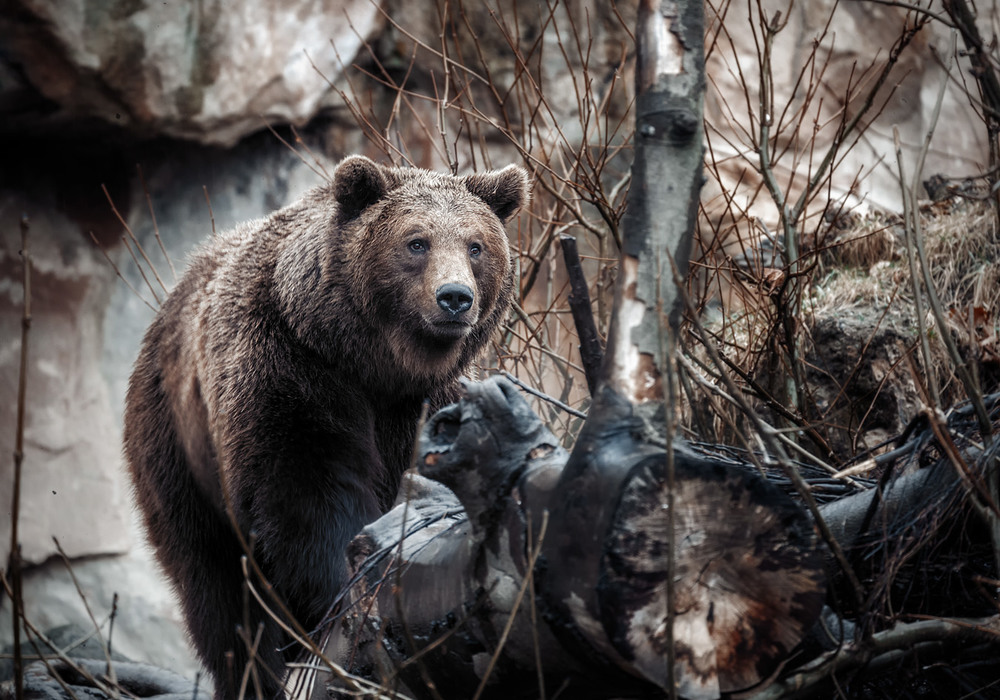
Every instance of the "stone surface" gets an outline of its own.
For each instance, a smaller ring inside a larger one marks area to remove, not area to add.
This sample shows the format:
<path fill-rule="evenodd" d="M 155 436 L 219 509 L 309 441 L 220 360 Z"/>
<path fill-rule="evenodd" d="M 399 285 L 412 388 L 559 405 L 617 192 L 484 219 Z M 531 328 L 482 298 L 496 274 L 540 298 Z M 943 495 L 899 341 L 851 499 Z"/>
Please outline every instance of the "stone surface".
<path fill-rule="evenodd" d="M 0 403 L 0 476 L 2 504 L 0 523 L 0 556 L 6 561 L 10 540 L 11 490 L 21 344 L 22 293 L 19 218 L 25 212 L 30 219 L 31 291 L 32 318 L 28 346 L 27 394 L 19 528 L 22 556 L 27 563 L 40 563 L 56 552 L 52 538 L 56 536 L 69 557 L 122 552 L 129 548 L 127 491 L 119 474 L 120 444 L 108 388 L 99 371 L 103 346 L 103 313 L 112 294 L 113 274 L 71 213 L 60 209 L 55 192 L 36 189 L 0 192 L 0 392 L 6 399 Z"/>
<path fill-rule="evenodd" d="M 0 550 L 5 562 L 10 539 L 11 455 L 13 451 L 22 304 L 19 220 L 22 212 L 29 214 L 32 263 L 32 324 L 30 332 L 25 451 L 19 532 L 27 567 L 24 586 L 27 618 L 43 630 L 71 622 L 92 628 L 85 607 L 56 552 L 52 537 L 56 536 L 68 554 L 88 602 L 100 621 L 107 616 L 114 592 L 119 595 L 114 646 L 131 658 L 178 670 L 192 678 L 198 667 L 186 641 L 172 593 L 143 543 L 143 535 L 134 517 L 121 455 L 120 422 L 125 389 L 139 343 L 154 311 L 126 285 L 87 234 L 91 230 L 123 276 L 154 308 L 157 304 L 120 237 L 125 234 L 100 188 L 103 182 L 168 289 L 174 279 L 154 233 L 156 228 L 179 275 L 190 249 L 216 231 L 279 208 L 323 180 L 322 168 L 331 166 L 319 139 L 309 138 L 319 164 L 296 155 L 266 131 L 229 150 L 205 149 L 192 144 L 158 143 L 108 161 L 105 142 L 64 155 L 65 142 L 45 145 L 30 143 L 12 153 L 12 168 L 0 177 L 0 385 L 8 401 L 0 403 L 0 504 Z M 9 605 L 0 610 L 0 646 L 10 641 Z M 153 275 L 146 274 L 161 300 L 165 294 Z M 350 138 L 340 142 L 361 151 L 362 143 Z M 154 228 L 146 191 L 157 219 Z"/>
<path fill-rule="evenodd" d="M 75 658 L 106 660 L 108 656 L 102 639 L 94 633 L 92 624 L 89 629 L 75 624 L 62 624 L 60 626 L 42 631 L 48 641 L 34 638 L 21 641 L 22 659 L 36 655 L 36 648 L 47 654 L 62 651 L 70 654 Z M 12 679 L 14 674 L 14 646 L 8 645 L 0 648 L 0 683 Z M 112 648 L 110 654 L 112 660 L 128 661 L 126 657 Z"/>
<path fill-rule="evenodd" d="M 107 661 L 73 658 L 68 661 L 62 660 L 33 662 L 24 669 L 23 700 L 62 700 L 66 698 L 92 700 L 103 700 L 109 696 L 97 684 L 104 681 L 104 674 L 113 675 L 114 683 L 108 683 L 111 692 L 131 697 L 161 700 L 209 700 L 211 695 L 206 689 L 171 672 L 153 665 L 124 661 L 114 661 L 109 672 Z M 0 698 L 14 700 L 17 696 L 9 685 L 0 686 Z"/>
<path fill-rule="evenodd" d="M 97 557 L 72 563 L 72 571 L 105 640 L 110 636 L 112 650 L 130 659 L 169 668 L 193 680 L 200 669 L 181 631 L 181 620 L 172 593 L 163 585 L 161 574 L 144 547 L 137 547 L 130 556 Z M 88 633 L 95 633 L 95 627 L 64 563 L 54 560 L 25 573 L 24 583 L 25 611 L 27 619 L 37 628 L 43 631 L 69 624 Z M 5 604 L 0 611 L 0 648 L 12 642 L 10 606 Z M 110 619 L 115 593 L 118 597 L 112 629 Z"/>
<path fill-rule="evenodd" d="M 241 3 L 237 9 L 220 0 L 191 3 L 162 2 L 158 0 L 116 0 L 101 3 L 82 0 L 13 0 L 0 16 L 0 116 L 9 130 L 87 129 L 102 124 L 121 126 L 142 137 L 165 135 L 230 146 L 243 136 L 261 129 L 265 122 L 302 124 L 339 99 L 329 83 L 338 79 L 343 65 L 350 65 L 362 42 L 381 22 L 377 5 L 367 0 L 255 0 Z"/>
<path fill-rule="evenodd" d="M 702 200 L 706 208 L 718 215 L 723 205 L 722 188 L 732 195 L 739 210 L 760 217 L 772 231 L 777 230 L 777 210 L 755 171 L 761 163 L 753 145 L 759 140 L 760 113 L 773 111 L 770 134 L 777 144 L 772 160 L 776 180 L 795 203 L 811 167 L 816 168 L 834 142 L 834 133 L 844 118 L 851 120 L 887 59 L 889 50 L 907 22 L 907 8 L 871 3 L 836 3 L 829 0 L 812 0 L 791 6 L 783 0 L 767 0 L 759 4 L 769 21 L 779 19 L 785 25 L 773 40 L 773 108 L 762 109 L 756 44 L 762 43 L 756 3 L 733 2 L 724 23 L 729 31 L 717 35 L 706 64 L 710 79 L 706 97 L 706 119 L 712 126 L 707 131 L 711 147 L 709 159 L 719 163 L 719 183 L 711 176 Z M 949 49 L 949 29 L 932 21 L 904 49 L 865 122 L 878 118 L 854 147 L 850 138 L 840 149 L 831 192 L 820 192 L 814 212 L 831 196 L 853 206 L 862 201 L 881 209 L 899 212 L 902 208 L 892 128 L 898 128 L 909 185 L 928 128 L 940 84 L 949 82 L 921 180 L 939 171 L 956 177 L 984 172 L 989 166 L 985 126 L 972 108 L 979 98 L 965 58 L 953 63 L 950 80 L 942 66 Z M 706 12 L 710 36 L 718 31 L 719 18 L 708 8 Z M 810 83 L 815 83 L 815 93 L 806 97 Z M 809 143 L 815 138 L 816 147 L 810 154 Z"/>

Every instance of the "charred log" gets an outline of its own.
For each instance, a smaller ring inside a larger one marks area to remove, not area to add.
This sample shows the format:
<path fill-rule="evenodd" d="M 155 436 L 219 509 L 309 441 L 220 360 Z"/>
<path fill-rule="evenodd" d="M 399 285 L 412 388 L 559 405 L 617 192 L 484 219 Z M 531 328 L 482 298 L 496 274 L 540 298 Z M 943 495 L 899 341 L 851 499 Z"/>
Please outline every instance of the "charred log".
<path fill-rule="evenodd" d="M 591 308 L 591 301 L 587 282 L 578 253 L 576 237 L 564 235 L 559 238 L 571 290 L 568 301 L 579 339 L 579 350 L 589 390 L 592 396 L 596 390 L 604 352 Z"/>
<path fill-rule="evenodd" d="M 680 447 L 675 454 L 676 552 L 669 551 L 665 517 L 665 452 L 644 442 L 630 404 L 605 389 L 598 407 L 605 415 L 577 443 L 585 458 L 575 465 L 508 382 L 492 380 L 467 386 L 463 401 L 436 414 L 425 427 L 419 459 L 420 471 L 450 488 L 414 475 L 408 479 L 409 497 L 356 538 L 349 553 L 354 582 L 330 633 L 327 654 L 353 672 L 420 697 L 538 697 L 540 683 L 549 694 L 565 687 L 576 697 L 661 697 L 668 683 L 676 681 L 684 697 L 710 697 L 751 687 L 771 676 L 816 620 L 824 600 L 823 555 L 808 517 L 790 499 L 758 476 Z M 675 557 L 677 602 L 672 615 L 667 612 L 666 577 L 668 557 Z M 667 664 L 666 625 L 673 621 L 680 652 L 672 675 Z"/>

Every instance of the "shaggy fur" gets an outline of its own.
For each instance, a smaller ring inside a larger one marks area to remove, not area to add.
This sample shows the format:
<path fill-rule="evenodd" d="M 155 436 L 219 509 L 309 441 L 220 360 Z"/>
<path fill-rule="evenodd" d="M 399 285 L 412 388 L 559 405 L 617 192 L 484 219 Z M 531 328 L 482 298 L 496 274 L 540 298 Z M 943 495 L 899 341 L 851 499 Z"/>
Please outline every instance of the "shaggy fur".
<path fill-rule="evenodd" d="M 129 385 L 125 418 L 125 450 L 137 500 L 159 560 L 178 592 L 187 626 L 200 657 L 214 678 L 217 698 L 235 699 L 249 654 L 238 625 L 252 638 L 263 629 L 257 654 L 265 697 L 279 693 L 287 637 L 254 600 L 245 598 L 240 558 L 244 554 L 225 509 L 229 502 L 242 535 L 253 542 L 254 559 L 294 616 L 309 630 L 319 623 L 344 582 L 344 550 L 355 532 L 389 508 L 409 460 L 423 400 L 438 406 L 453 398 L 457 382 L 506 316 L 515 286 L 504 226 L 528 198 L 528 176 L 518 167 L 460 178 L 420 170 L 382 167 L 363 157 L 351 157 L 339 164 L 332 181 L 266 219 L 245 224 L 215 238 L 198 253 L 148 329 Z M 443 294 L 444 287 L 463 290 L 458 306 Z"/>

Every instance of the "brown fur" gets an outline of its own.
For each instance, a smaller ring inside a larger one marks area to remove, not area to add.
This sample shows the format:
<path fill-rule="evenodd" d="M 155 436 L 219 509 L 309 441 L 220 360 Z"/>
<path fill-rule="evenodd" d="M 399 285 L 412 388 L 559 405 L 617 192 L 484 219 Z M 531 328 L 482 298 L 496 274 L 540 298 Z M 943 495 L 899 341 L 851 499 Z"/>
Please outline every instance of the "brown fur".
<path fill-rule="evenodd" d="M 175 585 L 195 648 L 215 680 L 217 698 L 235 699 L 248 654 L 236 626 L 245 626 L 251 639 L 263 625 L 259 653 L 263 691 L 269 697 L 279 693 L 286 637 L 253 600 L 245 608 L 240 558 L 243 552 L 225 514 L 223 488 L 227 490 L 240 531 L 254 542 L 254 558 L 295 617 L 308 629 L 319 623 L 344 581 L 343 549 L 358 529 L 384 512 L 395 497 L 401 473 L 407 467 L 423 400 L 439 405 L 453 397 L 458 378 L 479 354 L 507 313 L 515 285 L 504 227 L 528 197 L 527 175 L 519 168 L 459 178 L 419 170 L 383 167 L 358 156 L 340 163 L 332 181 L 264 220 L 247 223 L 215 238 L 198 253 L 148 330 L 130 382 L 125 413 L 125 450 L 138 502 L 159 561 Z M 456 314 L 439 301 L 443 284 L 462 285 L 473 293 L 469 309 Z"/>

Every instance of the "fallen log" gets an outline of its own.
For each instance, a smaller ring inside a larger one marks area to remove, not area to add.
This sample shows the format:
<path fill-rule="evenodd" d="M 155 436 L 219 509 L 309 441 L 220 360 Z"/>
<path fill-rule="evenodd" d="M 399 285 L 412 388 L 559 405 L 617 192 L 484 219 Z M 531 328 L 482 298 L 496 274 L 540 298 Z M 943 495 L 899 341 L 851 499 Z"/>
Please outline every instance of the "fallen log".
<path fill-rule="evenodd" d="M 604 389 L 571 458 L 506 380 L 467 385 L 465 398 L 428 421 L 417 457 L 420 474 L 409 473 L 399 504 L 386 516 L 365 528 L 349 550 L 353 579 L 327 636 L 326 656 L 353 673 L 416 698 L 548 697 L 559 691 L 578 698 L 661 697 L 669 682 L 666 626 L 673 622 L 674 681 L 681 698 L 706 698 L 735 693 L 774 698 L 826 687 L 842 672 L 862 684 L 909 659 L 980 658 L 1000 641 L 989 597 L 975 598 L 976 557 L 989 563 L 988 546 L 976 555 L 964 544 L 940 564 L 953 577 L 962 567 L 966 600 L 942 590 L 948 606 L 927 607 L 896 599 L 894 605 L 917 615 L 953 615 L 934 624 L 917 621 L 855 635 L 885 617 L 881 601 L 922 550 L 940 560 L 953 541 L 952 526 L 970 516 L 969 495 L 989 460 L 957 423 L 950 426 L 969 470 L 957 469 L 945 458 L 927 459 L 937 451 L 928 430 L 877 459 L 896 478 L 858 484 L 819 507 L 830 531 L 854 561 L 866 560 L 867 607 L 837 614 L 825 606 L 824 569 L 838 577 L 837 566 L 815 536 L 812 522 L 787 494 L 795 489 L 781 482 L 780 469 L 762 479 L 749 461 L 674 444 L 674 549 L 669 547 L 664 447 L 649 442 L 631 404 Z M 675 552 L 674 618 L 667 614 L 666 573 L 671 550 Z M 328 676 L 319 688 L 336 692 L 339 682 Z M 959 527 L 971 537 L 982 528 Z"/>
<path fill-rule="evenodd" d="M 660 697 L 672 681 L 687 698 L 710 698 L 753 687 L 772 675 L 817 619 L 825 599 L 824 556 L 808 517 L 793 501 L 756 474 L 674 447 L 675 614 L 668 615 L 666 581 L 670 552 L 665 513 L 665 451 L 640 439 L 631 404 L 606 391 L 594 408 L 606 413 L 576 444 L 586 458 L 574 463 L 509 382 L 496 379 L 467 386 L 463 401 L 436 414 L 425 427 L 418 462 L 422 476 L 410 475 L 401 502 L 386 516 L 365 528 L 348 550 L 353 581 L 328 636 L 326 655 L 352 672 L 415 697 L 536 697 L 563 689 L 574 697 Z M 666 628 L 673 621 L 677 654 L 673 674 L 667 662 Z M 325 678 L 321 686 L 339 687 L 335 678 Z"/>

